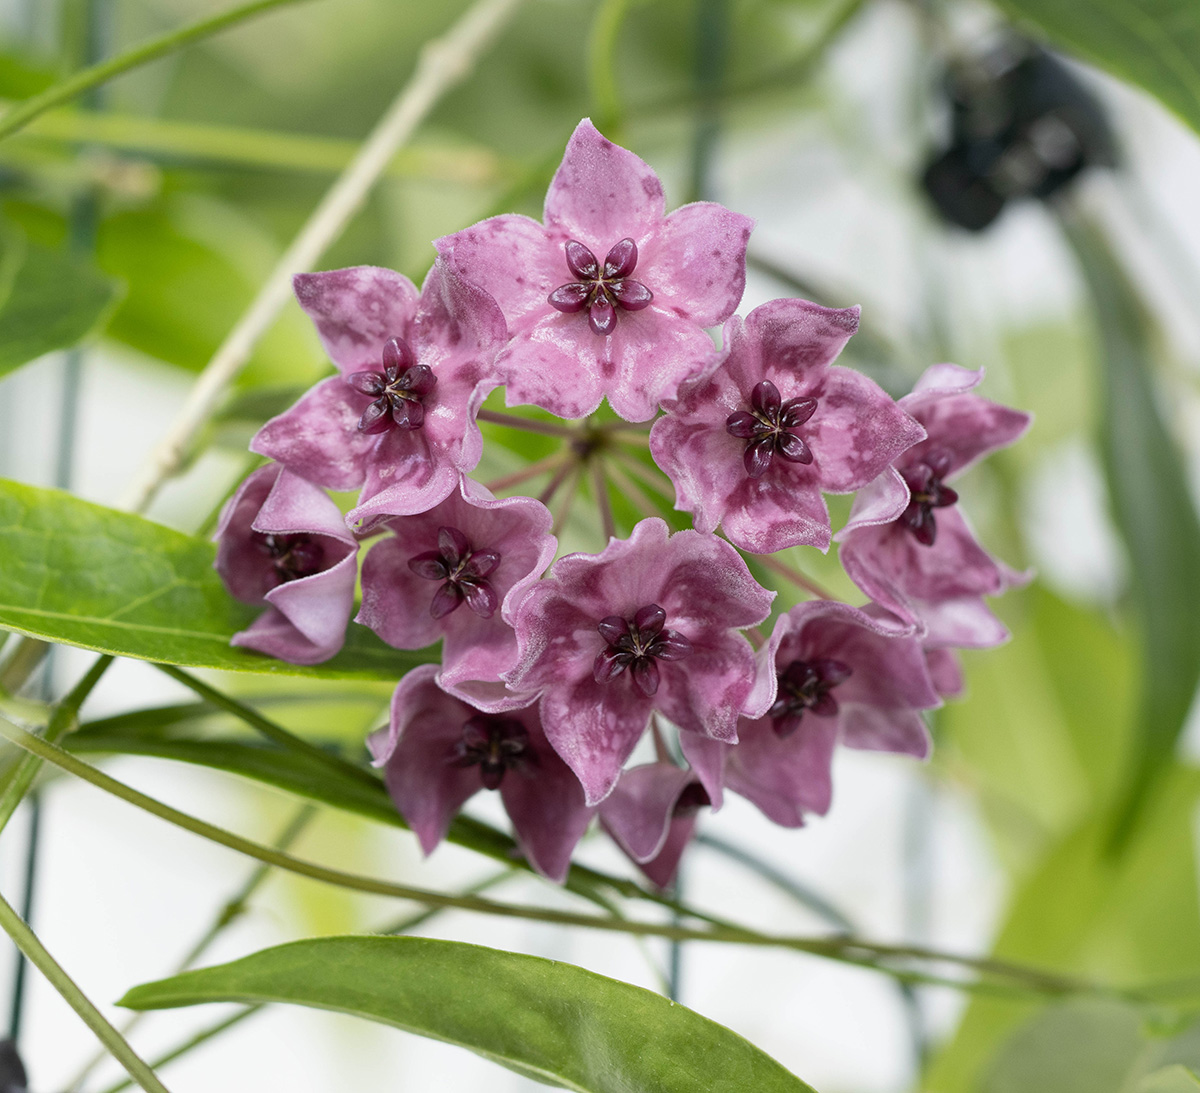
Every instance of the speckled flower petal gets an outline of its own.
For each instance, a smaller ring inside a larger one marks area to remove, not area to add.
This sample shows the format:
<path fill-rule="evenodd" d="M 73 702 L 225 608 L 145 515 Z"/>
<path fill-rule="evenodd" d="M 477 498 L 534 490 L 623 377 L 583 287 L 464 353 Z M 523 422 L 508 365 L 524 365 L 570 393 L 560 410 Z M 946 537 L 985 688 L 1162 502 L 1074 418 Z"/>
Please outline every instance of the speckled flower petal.
<path fill-rule="evenodd" d="M 653 170 L 637 156 L 603 137 L 588 118 L 579 123 L 567 145 L 562 162 L 550 185 L 545 199 L 544 218 L 546 226 L 584 243 L 600 257 L 619 239 L 631 237 L 638 241 L 658 227 L 664 215 L 664 196 L 661 183 Z"/>
<path fill-rule="evenodd" d="M 619 783 L 599 809 L 602 825 L 634 862 L 641 864 L 657 857 L 666 841 L 675 806 L 685 788 L 696 779 L 692 772 L 669 763 L 657 762 L 631 768 L 623 773 Z"/>
<path fill-rule="evenodd" d="M 776 735 L 769 719 L 742 722 L 739 728 L 739 744 L 728 753 L 725 776 L 725 786 L 752 801 L 771 821 L 786 827 L 802 827 L 806 813 L 826 814 L 832 799 L 831 762 L 837 739 L 838 718 L 806 716 L 794 733 L 782 739 Z"/>
<path fill-rule="evenodd" d="M 323 272 L 297 274 L 293 280 L 294 291 L 301 307 L 313 319 L 322 342 L 331 359 L 343 373 L 378 367 L 384 343 L 391 337 L 404 335 L 417 309 L 418 293 L 411 280 L 394 271 L 374 266 L 362 266 Z"/>

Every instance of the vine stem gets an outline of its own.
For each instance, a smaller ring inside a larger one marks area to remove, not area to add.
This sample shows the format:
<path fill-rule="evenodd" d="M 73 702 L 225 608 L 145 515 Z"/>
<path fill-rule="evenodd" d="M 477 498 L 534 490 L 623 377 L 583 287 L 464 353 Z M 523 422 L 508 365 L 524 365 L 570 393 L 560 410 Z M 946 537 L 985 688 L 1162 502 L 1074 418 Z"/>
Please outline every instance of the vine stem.
<path fill-rule="evenodd" d="M 185 830 L 270 865 L 329 885 L 412 901 L 432 907 L 451 907 L 478 913 L 639 935 L 785 948 L 865 967 L 905 981 L 934 983 L 968 991 L 1013 994 L 1080 994 L 1133 997 L 1083 980 L 988 958 L 977 959 L 911 946 L 884 945 L 849 936 L 809 937 L 771 935 L 700 915 L 712 927 L 690 928 L 499 902 L 477 896 L 455 896 L 325 867 L 277 851 L 180 811 L 135 790 L 57 747 L 0 719 L 0 736 L 100 789 Z M 910 959 L 954 965 L 984 975 L 998 977 L 1003 982 L 965 981 L 892 967 L 882 961 Z M 681 914 L 698 917 L 699 913 L 681 906 Z"/>
<path fill-rule="evenodd" d="M 133 1079 L 148 1093 L 168 1093 L 167 1089 L 115 1028 L 107 1020 L 45 948 L 34 933 L 9 903 L 0 896 L 0 925 L 20 950 L 53 986 L 111 1053 L 125 1068 Z"/>
<path fill-rule="evenodd" d="M 519 471 L 493 479 L 485 483 L 487 489 L 493 492 L 510 488 L 528 481 L 541 475 L 555 471 L 572 458 L 569 452 L 560 451 L 530 465 Z"/>
<path fill-rule="evenodd" d="M 9 136 L 46 111 L 106 82 L 116 76 L 154 60 L 269 10 L 297 3 L 303 0 L 254 0 L 237 7 L 163 35 L 108 60 L 88 67 L 27 100 L 0 117 L 0 139 Z"/>
<path fill-rule="evenodd" d="M 574 438 L 580 436 L 580 429 L 506 413 L 482 409 L 477 412 L 477 420 L 519 430 L 559 437 Z"/>
<path fill-rule="evenodd" d="M 258 340 L 268 331 L 291 296 L 292 275 L 312 267 L 342 232 L 384 170 L 443 94 L 467 75 L 476 60 L 515 9 L 520 0 L 478 0 L 445 35 L 424 45 L 413 76 L 378 123 L 346 170 L 333 185 L 279 261 L 251 305 L 220 346 L 192 388 L 180 414 L 152 456 L 148 468 L 123 498 L 123 506 L 135 512 L 143 511 L 165 481 L 177 471 L 200 428 L 214 411 L 227 386 L 244 366 Z"/>

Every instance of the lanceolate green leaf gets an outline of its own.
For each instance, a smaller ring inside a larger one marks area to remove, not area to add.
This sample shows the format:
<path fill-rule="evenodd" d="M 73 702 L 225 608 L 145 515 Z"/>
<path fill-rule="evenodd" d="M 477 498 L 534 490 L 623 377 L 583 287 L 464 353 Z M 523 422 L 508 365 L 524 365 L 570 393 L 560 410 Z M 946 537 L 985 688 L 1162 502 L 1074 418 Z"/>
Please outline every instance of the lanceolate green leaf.
<path fill-rule="evenodd" d="M 1000 0 L 1000 5 L 1021 22 L 1038 29 L 1059 46 L 1139 86 L 1162 101 L 1192 127 L 1200 131 L 1200 7 L 1192 0 Z"/>
<path fill-rule="evenodd" d="M 343 937 L 301 941 L 263 951 L 234 962 L 133 988 L 120 1003 L 133 1009 L 164 1009 L 215 1001 L 288 1002 L 356 1015 L 464 1047 L 534 1080 L 586 1093 L 747 1093 L 812 1093 L 811 1088 L 735 1033 L 657 994 L 560 962 L 453 942 L 403 937 Z"/>
<path fill-rule="evenodd" d="M 4 251 L 0 261 L 0 376 L 47 352 L 72 346 L 99 325 L 115 305 L 120 292 L 119 283 L 103 275 L 91 264 L 60 250 L 48 248 L 24 239 L 14 231 L 9 231 L 0 243 Z"/>
<path fill-rule="evenodd" d="M 232 647 L 229 639 L 252 620 L 259 610 L 236 602 L 227 594 L 213 567 L 214 545 L 132 515 L 87 503 L 64 493 L 0 480 L 0 627 L 52 641 L 124 656 L 190 666 L 253 672 L 395 680 L 412 667 L 429 659 L 429 653 L 403 653 L 384 645 L 366 628 L 351 624 L 343 652 L 321 666 L 302 668 Z"/>
<path fill-rule="evenodd" d="M 1138 731 L 1134 739 L 1128 799 L 1117 828 L 1124 829 L 1133 821 L 1151 784 L 1170 760 L 1200 680 L 1200 531 L 1181 455 L 1161 416 L 1154 391 L 1152 322 L 1100 229 L 1079 215 L 1063 219 L 1092 299 L 1102 368 L 1104 408 L 1101 429 L 1101 444 L 1112 510 L 1129 555 L 1133 606 L 1141 633 L 1143 669 Z"/>

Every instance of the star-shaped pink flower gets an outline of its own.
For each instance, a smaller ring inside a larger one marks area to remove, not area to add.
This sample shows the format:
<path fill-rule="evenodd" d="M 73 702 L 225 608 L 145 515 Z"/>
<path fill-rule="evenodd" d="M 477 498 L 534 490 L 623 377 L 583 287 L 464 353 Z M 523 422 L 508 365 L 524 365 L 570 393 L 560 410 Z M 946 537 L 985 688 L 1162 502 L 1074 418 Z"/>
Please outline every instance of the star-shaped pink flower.
<path fill-rule="evenodd" d="M 771 553 L 800 544 L 826 549 L 831 541 L 830 517 L 822 493 L 845 493 L 860 489 L 877 477 L 900 452 L 922 439 L 925 431 L 871 380 L 852 370 L 831 364 L 858 326 L 858 309 L 833 310 L 801 300 L 776 300 L 755 309 L 744 320 L 735 316 L 725 324 L 725 353 L 708 372 L 686 383 L 651 430 L 650 445 L 654 459 L 676 485 L 676 508 L 692 513 L 697 530 L 712 531 L 720 525 L 732 543 L 753 553 Z"/>
<path fill-rule="evenodd" d="M 590 805 L 605 799 L 656 709 L 684 731 L 731 742 L 736 739 L 736 720 L 757 701 L 753 650 L 738 630 L 764 620 L 774 595 L 755 583 L 744 561 L 729 544 L 713 536 L 686 529 L 670 536 L 664 520 L 641 520 L 628 540 L 612 539 L 600 555 L 572 554 L 557 560 L 549 577 L 535 585 L 518 608 L 515 623 L 520 651 L 519 665 L 506 677 L 513 690 L 537 690 L 547 738 L 583 783 Z"/>
<path fill-rule="evenodd" d="M 518 646 L 512 624 L 516 606 L 550 564 L 556 548 L 551 515 L 543 504 L 527 496 L 498 500 L 480 484 L 464 477 L 458 490 L 426 513 L 390 518 L 381 525 L 393 534 L 371 546 L 362 569 L 363 602 L 357 619 L 397 649 L 419 649 L 443 639 L 443 662 L 436 679 L 442 688 L 491 713 L 528 705 L 537 695 L 516 695 L 501 682 L 501 674 L 515 666 Z"/>
<path fill-rule="evenodd" d="M 544 224 L 516 214 L 494 217 L 435 242 L 440 255 L 465 277 L 494 296 L 505 315 L 511 341 L 496 362 L 505 384 L 508 405 L 535 404 L 565 418 L 580 418 L 594 411 L 606 395 L 615 413 L 630 421 L 647 421 L 685 378 L 705 367 L 714 355 L 712 343 L 704 328 L 722 323 L 736 309 L 744 290 L 746 245 L 753 222 L 712 202 L 689 203 L 665 217 L 663 188 L 656 174 L 634 154 L 606 140 L 586 118 L 575 130 L 545 199 Z"/>
<path fill-rule="evenodd" d="M 927 431 L 927 438 L 901 455 L 887 472 L 856 498 L 850 521 L 837 537 L 842 540 L 839 555 L 846 572 L 870 598 L 900 618 L 926 626 L 925 644 L 932 648 L 951 646 L 984 647 L 1002 643 L 1009 634 L 984 603 L 984 595 L 996 595 L 1028 579 L 993 558 L 979 545 L 957 506 L 958 494 L 948 483 L 984 456 L 1017 440 L 1030 426 L 1030 415 L 989 401 L 971 392 L 984 375 L 946 363 L 929 368 L 911 393 L 899 402 Z"/>
<path fill-rule="evenodd" d="M 431 270 L 419 296 L 410 280 L 393 271 L 372 266 L 297 275 L 294 288 L 301 305 L 313 320 L 326 350 L 341 374 L 316 385 L 290 410 L 266 423 L 251 442 L 251 450 L 273 458 L 307 479 L 334 490 L 362 489 L 358 505 L 346 518 L 351 523 L 380 516 L 419 513 L 440 502 L 456 488 L 460 474 L 474 469 L 482 453 L 482 439 L 475 418 L 483 399 L 497 384 L 492 363 L 506 337 L 503 317 L 490 297 L 438 263 Z"/>
<path fill-rule="evenodd" d="M 242 602 L 267 605 L 269 609 L 247 629 L 233 636 L 232 644 L 255 650 L 292 663 L 310 665 L 329 659 L 341 649 L 354 600 L 358 543 L 346 529 L 340 510 L 321 489 L 276 464 L 260 468 L 248 477 L 224 507 L 215 537 L 218 546 L 215 565 L 231 594 Z"/>
<path fill-rule="evenodd" d="M 739 743 L 726 751 L 725 785 L 755 803 L 769 818 L 784 826 L 801 826 L 805 813 L 825 814 L 831 802 L 830 768 L 835 745 L 927 757 L 931 746 L 920 710 L 938 707 L 942 703 L 929 675 L 920 641 L 878 608 L 859 609 L 836 601 L 808 601 L 780 617 L 760 660 L 760 669 L 775 685 L 775 700 L 763 717 L 739 722 Z"/>
<path fill-rule="evenodd" d="M 573 849 L 586 830 L 594 810 L 586 806 L 579 782 L 546 741 L 534 707 L 490 715 L 474 708 L 436 686 L 436 665 L 423 665 L 408 673 L 399 683 L 392 699 L 390 726 L 375 733 L 367 740 L 377 766 L 382 766 L 390 796 L 428 854 L 440 843 L 461 806 L 480 789 L 498 790 L 524 855 L 540 873 L 560 883 L 566 878 Z"/>

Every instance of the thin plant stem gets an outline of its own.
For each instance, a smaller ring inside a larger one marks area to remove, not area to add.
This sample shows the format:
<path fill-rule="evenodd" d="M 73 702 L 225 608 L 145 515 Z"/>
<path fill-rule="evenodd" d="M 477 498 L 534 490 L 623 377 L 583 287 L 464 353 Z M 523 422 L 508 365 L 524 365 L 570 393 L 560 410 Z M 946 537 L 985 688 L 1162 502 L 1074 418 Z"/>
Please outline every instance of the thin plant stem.
<path fill-rule="evenodd" d="M 641 480 L 646 486 L 662 496 L 669 498 L 674 498 L 675 494 L 674 486 L 668 477 L 657 469 L 648 467 L 631 454 L 619 448 L 609 449 L 611 455 L 625 466 L 633 475 Z"/>
<path fill-rule="evenodd" d="M 572 454 L 558 469 L 550 481 L 537 498 L 543 504 L 549 504 L 563 483 L 572 472 L 578 469 L 578 460 Z"/>
<path fill-rule="evenodd" d="M 179 974 L 191 968 L 194 964 L 229 925 L 245 912 L 247 902 L 270 874 L 272 866 L 261 864 L 254 868 L 238 891 L 227 900 L 204 933 L 193 945 L 175 967 L 171 974 Z M 287 850 L 316 814 L 317 808 L 310 804 L 303 804 L 272 844 L 278 850 Z M 103 1061 L 106 1053 L 100 1052 L 93 1056 L 66 1086 L 67 1090 L 74 1091 L 80 1088 L 94 1069 Z M 146 1015 L 145 1010 L 131 1015 L 120 1027 L 121 1034 L 127 1038 Z M 159 1059 L 152 1066 L 157 1067 L 170 1060 Z M 123 1081 L 122 1088 L 129 1083 Z"/>
<path fill-rule="evenodd" d="M 603 465 L 601 460 L 594 458 L 591 462 L 591 467 L 593 490 L 601 519 L 603 529 L 607 539 L 616 538 L 617 533 Z"/>
<path fill-rule="evenodd" d="M 71 691 L 55 706 L 43 738 L 53 744 L 77 727 L 79 709 L 113 661 L 113 656 L 105 655 L 99 657 Z M 36 756 L 28 754 L 13 768 L 0 789 L 0 833 L 4 828 L 28 791 L 42 763 Z"/>
<path fill-rule="evenodd" d="M 191 690 L 210 704 L 233 715 L 269 739 L 292 751 L 302 753 L 326 766 L 334 768 L 341 774 L 348 774 L 373 786 L 378 785 L 378 780 L 367 772 L 332 753 L 301 738 L 237 700 L 215 689 L 177 666 L 157 662 L 154 667 Z"/>
<path fill-rule="evenodd" d="M 29 800 L 29 827 L 27 838 L 21 918 L 27 923 L 32 923 L 35 890 L 36 868 L 42 808 L 40 796 L 34 793 Z M 28 961 L 23 952 L 18 951 L 14 974 L 9 1026 L 9 1039 L 15 1043 L 20 1039 L 24 1009 L 24 1000 Z"/>
<path fill-rule="evenodd" d="M 631 5 L 631 0 L 600 0 L 589 33 L 587 47 L 589 97 L 592 102 L 597 128 L 613 137 L 619 131 L 623 114 L 616 70 L 617 50 L 620 30 Z"/>
<path fill-rule="evenodd" d="M 766 568 L 783 577 L 796 586 L 802 588 L 821 599 L 835 599 L 833 595 L 814 580 L 808 577 L 799 570 L 779 560 L 772 555 L 753 555 L 754 560 Z"/>
<path fill-rule="evenodd" d="M 445 92 L 462 80 L 517 6 L 520 0 L 477 0 L 443 37 L 425 44 L 412 77 L 377 124 L 350 165 L 335 182 L 281 258 L 251 304 L 200 375 L 173 425 L 155 450 L 148 468 L 125 495 L 123 508 L 142 512 L 162 486 L 180 467 L 195 436 L 214 411 L 229 384 L 243 368 L 260 338 L 268 331 L 291 296 L 291 281 L 295 273 L 311 268 L 341 234 L 387 166 Z"/>
<path fill-rule="evenodd" d="M 103 84 L 113 78 L 270 10 L 297 3 L 302 0 L 255 0 L 160 36 L 108 60 L 88 67 L 23 102 L 0 118 L 0 139 L 12 134 L 46 111 Z"/>
<path fill-rule="evenodd" d="M 606 464 L 606 472 L 630 502 L 639 512 L 645 518 L 660 516 L 659 510 L 636 483 L 618 466 L 611 461 Z"/>
<path fill-rule="evenodd" d="M 57 747 L 1 720 L 0 735 L 98 788 L 172 824 L 225 847 L 290 872 L 339 887 L 440 907 L 448 907 L 486 914 L 646 936 L 725 942 L 790 949 L 874 969 L 897 979 L 950 986 L 969 991 L 1060 994 L 1081 993 L 1114 996 L 1130 996 L 1083 980 L 987 958 L 977 959 L 912 946 L 883 945 L 851 937 L 798 937 L 765 934 L 703 915 L 669 901 L 665 904 L 688 916 L 715 923 L 709 928 L 689 928 L 498 902 L 477 896 L 449 895 L 321 866 L 273 849 L 189 815 L 131 788 Z M 1006 981 L 998 983 L 956 980 L 892 967 L 882 962 L 893 959 L 910 959 L 949 964 Z"/>
<path fill-rule="evenodd" d="M 534 463 L 519 471 L 493 479 L 486 483 L 486 488 L 494 492 L 508 489 L 550 472 L 555 471 L 572 458 L 570 452 L 560 451 Z"/>
<path fill-rule="evenodd" d="M 156 1057 L 151 1063 L 152 1069 L 159 1069 L 252 1016 L 264 1007 L 266 1003 L 255 1003 L 199 1031 L 175 1047 Z M 103 1089 L 102 1093 L 121 1093 L 132 1085 L 131 1079 L 123 1079 Z"/>
<path fill-rule="evenodd" d="M 115 1028 L 110 1024 L 59 964 L 53 958 L 33 932 L 7 901 L 0 897 L 0 925 L 20 950 L 43 975 L 131 1076 L 148 1093 L 168 1093 L 165 1087 Z"/>
<path fill-rule="evenodd" d="M 573 438 L 579 436 L 579 429 L 558 424 L 490 410 L 479 410 L 476 416 L 478 420 L 514 429 L 558 437 Z"/>
<path fill-rule="evenodd" d="M 582 464 L 576 463 L 574 467 L 574 473 L 570 475 L 566 485 L 566 490 L 555 513 L 552 528 L 555 534 L 560 534 L 566 523 L 584 473 Z"/>
<path fill-rule="evenodd" d="M 143 156 L 185 160 L 198 164 L 225 164 L 298 172 L 335 174 L 345 168 L 360 146 L 357 141 L 320 136 L 113 113 L 68 109 L 52 111 L 41 116 L 25 130 L 22 139 L 84 144 L 138 153 Z M 483 146 L 453 147 L 413 146 L 396 153 L 384 172 L 390 178 L 415 178 L 483 186 L 492 185 L 514 175 L 514 165 Z"/>

